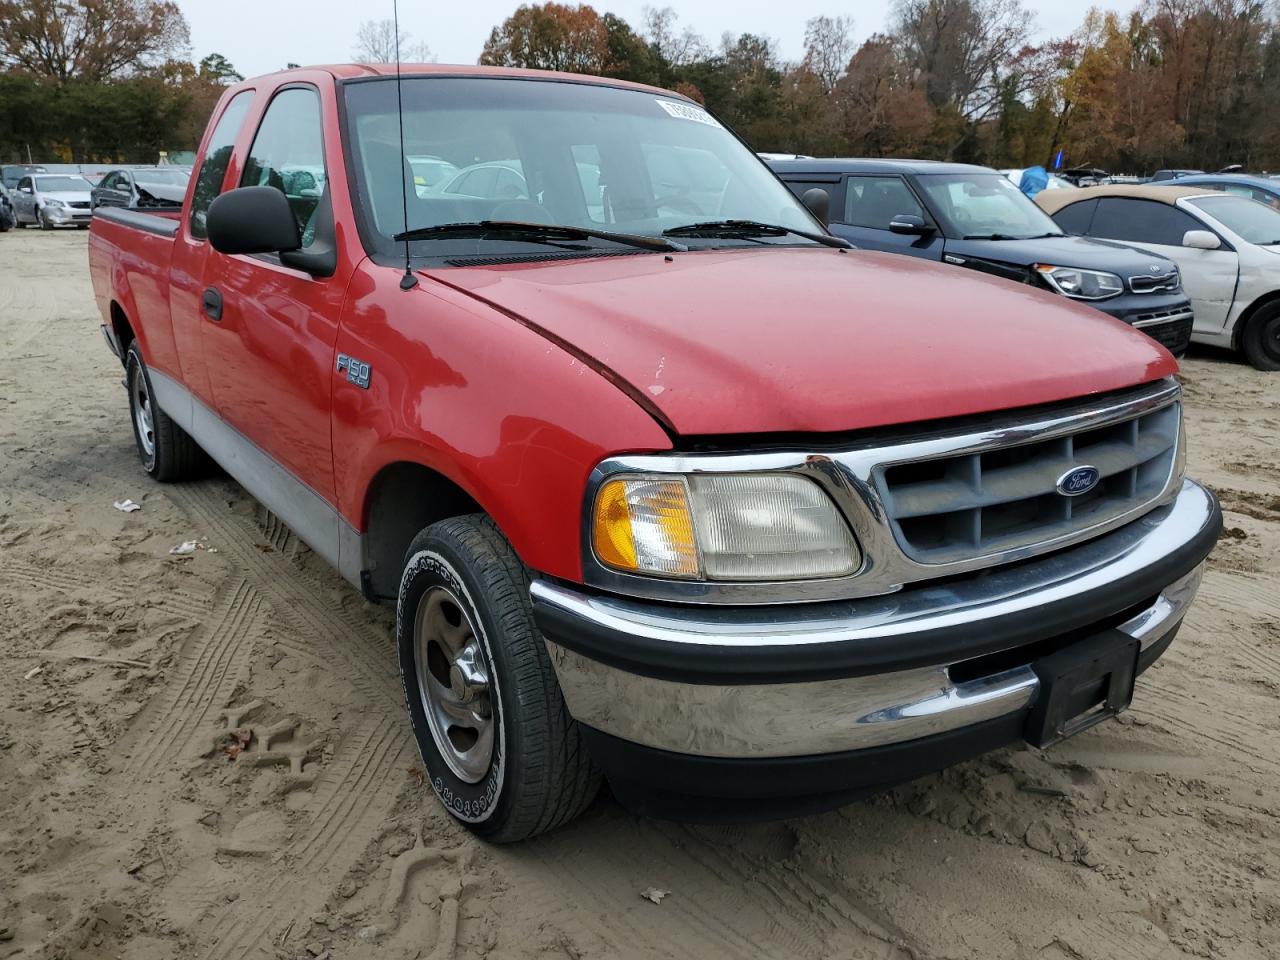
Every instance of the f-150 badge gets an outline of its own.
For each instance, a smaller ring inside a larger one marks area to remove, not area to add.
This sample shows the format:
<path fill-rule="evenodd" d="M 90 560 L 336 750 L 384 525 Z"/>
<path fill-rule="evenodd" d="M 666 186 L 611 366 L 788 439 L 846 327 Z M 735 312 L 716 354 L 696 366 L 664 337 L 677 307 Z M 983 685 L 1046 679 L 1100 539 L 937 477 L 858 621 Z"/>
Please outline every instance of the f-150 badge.
<path fill-rule="evenodd" d="M 369 389 L 371 370 L 369 363 L 358 360 L 345 354 L 338 353 L 336 364 L 336 371 L 340 373 L 345 372 L 347 381 L 363 389 Z"/>

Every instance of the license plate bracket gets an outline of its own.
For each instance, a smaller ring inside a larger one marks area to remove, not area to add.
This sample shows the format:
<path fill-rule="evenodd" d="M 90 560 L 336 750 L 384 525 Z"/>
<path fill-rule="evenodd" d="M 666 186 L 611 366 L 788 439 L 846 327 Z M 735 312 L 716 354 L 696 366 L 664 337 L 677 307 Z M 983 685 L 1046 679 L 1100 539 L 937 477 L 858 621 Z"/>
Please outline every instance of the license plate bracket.
<path fill-rule="evenodd" d="M 1024 732 L 1025 740 L 1038 747 L 1044 748 L 1076 734 L 1119 713 L 1130 705 L 1133 695 L 1140 644 L 1136 639 L 1118 630 L 1106 630 L 1032 663 L 1040 682 L 1037 698 L 1027 718 Z"/>

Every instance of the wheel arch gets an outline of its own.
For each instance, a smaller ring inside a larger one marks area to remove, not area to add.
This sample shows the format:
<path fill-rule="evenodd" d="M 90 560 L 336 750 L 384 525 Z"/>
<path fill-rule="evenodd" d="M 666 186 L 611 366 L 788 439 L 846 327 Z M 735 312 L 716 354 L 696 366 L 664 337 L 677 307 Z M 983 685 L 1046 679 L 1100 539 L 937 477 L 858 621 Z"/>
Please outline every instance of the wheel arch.
<path fill-rule="evenodd" d="M 1275 289 L 1261 295 L 1252 302 L 1241 314 L 1234 325 L 1231 342 L 1233 349 L 1238 350 L 1242 349 L 1244 331 L 1257 313 L 1266 307 L 1280 302 L 1280 289 Z"/>
<path fill-rule="evenodd" d="M 366 592 L 375 598 L 390 599 L 397 595 L 405 554 L 410 544 L 420 531 L 434 523 L 457 516 L 488 512 L 460 483 L 442 473 L 415 460 L 401 459 L 386 464 L 376 472 L 366 487 L 361 513 L 363 566 L 367 577 Z"/>

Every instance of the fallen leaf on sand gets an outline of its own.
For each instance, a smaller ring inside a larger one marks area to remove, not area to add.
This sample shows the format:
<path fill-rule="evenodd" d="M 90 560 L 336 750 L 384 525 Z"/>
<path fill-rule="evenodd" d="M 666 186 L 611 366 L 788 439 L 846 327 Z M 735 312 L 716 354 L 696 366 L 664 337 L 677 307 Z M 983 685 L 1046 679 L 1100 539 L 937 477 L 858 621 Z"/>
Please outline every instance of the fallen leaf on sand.
<path fill-rule="evenodd" d="M 169 555 L 182 556 L 189 555 L 194 553 L 198 546 L 198 541 L 194 540 L 187 540 L 169 550 Z"/>
<path fill-rule="evenodd" d="M 140 505 L 130 499 L 125 499 L 116 501 L 112 504 L 114 508 L 123 512 L 129 513 L 137 511 L 141 509 Z"/>
<path fill-rule="evenodd" d="M 663 899 L 669 894 L 669 891 L 651 887 L 642 890 L 640 895 L 644 898 L 655 904 L 660 904 Z"/>

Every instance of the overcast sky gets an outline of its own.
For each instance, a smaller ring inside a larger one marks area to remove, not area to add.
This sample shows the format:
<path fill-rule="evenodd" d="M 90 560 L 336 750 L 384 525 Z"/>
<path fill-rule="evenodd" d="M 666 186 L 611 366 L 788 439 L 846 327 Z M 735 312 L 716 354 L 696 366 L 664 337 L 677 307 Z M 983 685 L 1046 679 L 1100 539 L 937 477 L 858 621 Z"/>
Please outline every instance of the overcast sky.
<path fill-rule="evenodd" d="M 189 23 L 194 56 L 198 59 L 213 51 L 223 54 L 247 77 L 279 69 L 289 62 L 304 64 L 350 62 L 355 35 L 361 21 L 392 17 L 392 0 L 177 0 Z M 891 0 L 663 0 L 647 3 L 642 0 L 603 0 L 591 4 L 600 12 L 614 12 L 639 27 L 644 7 L 671 5 L 680 11 L 680 20 L 715 43 L 724 32 L 765 34 L 777 41 L 782 56 L 797 60 L 802 52 L 804 20 L 815 15 L 852 14 L 858 41 L 884 28 Z M 491 29 L 518 7 L 518 0 L 452 0 L 448 4 L 432 0 L 400 0 L 401 25 L 414 41 L 425 41 L 441 63 L 475 63 Z M 1130 10 L 1139 0 L 1026 0 L 1026 5 L 1035 11 L 1039 37 L 1064 35 L 1079 25 L 1090 5 L 1119 10 Z"/>

